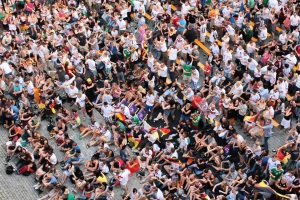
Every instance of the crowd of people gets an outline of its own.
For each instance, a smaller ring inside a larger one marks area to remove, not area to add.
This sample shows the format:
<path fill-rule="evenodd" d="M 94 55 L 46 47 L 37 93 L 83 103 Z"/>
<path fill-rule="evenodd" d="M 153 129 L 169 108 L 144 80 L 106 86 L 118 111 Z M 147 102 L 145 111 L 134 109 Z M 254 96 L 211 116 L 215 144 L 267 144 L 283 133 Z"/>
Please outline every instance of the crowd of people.
<path fill-rule="evenodd" d="M 34 187 L 43 199 L 146 200 L 206 199 L 231 200 L 270 199 L 298 199 L 300 184 L 299 138 L 300 128 L 300 66 L 298 62 L 299 53 L 300 4 L 295 0 L 251 0 L 217 1 L 213 0 L 159 1 L 140 0 L 126 1 L 37 0 L 2 0 L 0 13 L 2 32 L 0 47 L 0 122 L 9 134 L 6 140 L 6 172 L 27 176 L 34 176 L 36 183 Z M 273 135 L 275 126 L 282 129 L 281 133 L 286 135 L 286 139 L 278 149 L 269 149 L 269 140 Z M 140 180 L 140 186 L 132 188 L 127 186 L 135 174 Z M 262 193 L 258 188 L 260 183 L 268 184 L 269 192 Z M 90 156 L 83 153 L 88 147 L 97 150 Z M 114 192 L 119 186 L 122 191 L 122 196 L 117 196 Z M 105 120 L 94 116 L 95 112 L 99 112 Z M 63 160 L 58 160 L 57 154 L 63 154 Z M 79 135 L 70 135 L 71 128 Z M 48 130 L 49 134 L 41 132 L 42 128 Z M 74 187 L 66 187 L 68 181 Z"/>

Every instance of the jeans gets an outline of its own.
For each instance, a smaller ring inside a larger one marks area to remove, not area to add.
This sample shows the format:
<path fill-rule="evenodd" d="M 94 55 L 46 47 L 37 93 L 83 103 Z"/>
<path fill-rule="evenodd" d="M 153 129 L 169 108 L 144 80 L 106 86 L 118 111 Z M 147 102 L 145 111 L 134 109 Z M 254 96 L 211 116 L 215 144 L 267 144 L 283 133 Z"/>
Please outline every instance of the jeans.
<path fill-rule="evenodd" d="M 265 150 L 268 150 L 268 140 L 271 138 L 269 137 L 264 137 L 264 144 Z"/>
<path fill-rule="evenodd" d="M 243 188 L 241 187 L 239 187 L 238 190 L 238 194 L 237 195 L 238 199 L 243 200 L 244 200 L 244 198 L 248 195 L 243 191 L 239 191 Z"/>
<path fill-rule="evenodd" d="M 231 73 L 225 72 L 224 71 L 224 76 L 229 79 L 230 79 L 231 75 Z"/>
<path fill-rule="evenodd" d="M 295 111 L 295 115 L 299 118 L 300 118 L 300 107 L 296 107 Z"/>
<path fill-rule="evenodd" d="M 255 170 L 256 169 L 256 165 L 258 164 L 255 163 L 252 168 L 248 171 L 246 172 L 247 176 L 251 176 Z"/>
<path fill-rule="evenodd" d="M 290 158 L 286 164 L 285 169 L 288 170 L 289 170 L 289 168 L 293 163 L 294 165 L 295 161 L 291 159 Z"/>
<path fill-rule="evenodd" d="M 70 158 L 72 157 L 68 158 L 66 162 L 65 161 L 65 166 L 67 166 L 69 162 L 72 162 L 70 161 L 75 162 L 79 160 L 79 158 L 78 157 Z"/>
<path fill-rule="evenodd" d="M 148 44 L 148 48 L 149 52 L 152 52 L 153 48 L 154 45 L 152 44 Z"/>
<path fill-rule="evenodd" d="M 120 155 L 121 159 L 125 162 L 127 161 L 126 149 L 125 148 L 121 150 L 120 151 Z"/>
<path fill-rule="evenodd" d="M 197 167 L 196 169 L 197 164 L 193 164 L 189 166 L 188 165 L 188 169 L 193 169 L 196 175 L 198 175 L 202 174 L 203 171 L 198 169 Z"/>
<path fill-rule="evenodd" d="M 158 50 L 157 49 L 154 55 L 154 57 L 158 60 L 161 58 L 162 52 Z"/>

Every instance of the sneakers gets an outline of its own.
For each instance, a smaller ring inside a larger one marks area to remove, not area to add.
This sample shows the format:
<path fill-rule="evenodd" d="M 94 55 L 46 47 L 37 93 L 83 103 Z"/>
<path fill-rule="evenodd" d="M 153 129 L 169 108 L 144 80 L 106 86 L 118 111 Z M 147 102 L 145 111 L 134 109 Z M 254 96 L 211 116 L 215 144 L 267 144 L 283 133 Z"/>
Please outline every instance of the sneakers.
<path fill-rule="evenodd" d="M 36 184 L 34 188 L 36 189 L 34 190 L 39 190 L 40 186 L 38 183 L 37 186 Z"/>

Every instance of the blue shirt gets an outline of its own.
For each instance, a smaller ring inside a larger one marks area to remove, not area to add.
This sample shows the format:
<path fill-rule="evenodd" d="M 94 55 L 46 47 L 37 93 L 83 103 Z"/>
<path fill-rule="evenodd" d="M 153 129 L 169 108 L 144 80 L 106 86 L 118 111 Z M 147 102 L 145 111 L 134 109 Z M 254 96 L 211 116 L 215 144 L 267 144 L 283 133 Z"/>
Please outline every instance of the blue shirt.
<path fill-rule="evenodd" d="M 268 99 L 269 91 L 268 89 L 264 89 L 264 88 L 260 90 L 260 94 L 261 98 L 263 98 Z"/>
<path fill-rule="evenodd" d="M 53 175 L 50 181 L 51 184 L 56 184 L 57 182 L 56 176 L 55 178 Z"/>
<path fill-rule="evenodd" d="M 22 85 L 20 83 L 17 87 L 16 84 L 13 84 L 13 88 L 15 92 L 19 92 L 22 88 Z"/>
<path fill-rule="evenodd" d="M 272 137 L 270 136 L 274 133 L 272 131 L 273 125 L 272 121 L 270 124 L 264 126 L 264 137 Z"/>
<path fill-rule="evenodd" d="M 184 19 L 180 19 L 179 22 L 180 25 L 182 25 L 180 26 L 178 26 L 178 30 L 182 32 L 185 30 L 186 24 L 186 20 Z M 180 27 L 183 26 L 185 27 Z"/>

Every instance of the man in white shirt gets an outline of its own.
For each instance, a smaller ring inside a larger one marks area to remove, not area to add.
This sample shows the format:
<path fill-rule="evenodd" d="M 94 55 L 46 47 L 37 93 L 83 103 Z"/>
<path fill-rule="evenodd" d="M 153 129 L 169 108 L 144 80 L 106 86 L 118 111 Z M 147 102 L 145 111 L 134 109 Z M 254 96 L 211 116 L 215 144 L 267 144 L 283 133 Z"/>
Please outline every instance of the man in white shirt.
<path fill-rule="evenodd" d="M 27 92 L 28 96 L 32 101 L 34 98 L 34 86 L 31 80 L 27 79 L 25 82 L 25 83 L 27 87 Z"/>
<path fill-rule="evenodd" d="M 249 109 L 254 109 L 252 110 L 256 111 L 257 103 L 258 100 L 260 100 L 260 96 L 257 91 L 258 90 L 254 89 L 253 90 L 250 97 L 249 102 Z"/>
<path fill-rule="evenodd" d="M 80 91 L 77 95 L 76 101 L 75 102 L 81 109 L 84 116 L 83 120 L 85 120 L 86 116 L 86 111 L 85 107 L 86 99 L 86 95 L 81 93 Z"/>
<path fill-rule="evenodd" d="M 168 66 L 172 66 L 174 62 L 175 63 L 176 61 L 178 52 L 180 52 L 174 47 L 176 46 L 172 46 L 168 49 L 169 53 Z"/>
<path fill-rule="evenodd" d="M 229 49 L 230 48 L 226 48 L 226 49 L 223 53 L 223 59 L 224 63 L 229 62 L 227 61 L 232 60 L 232 54 Z"/>
<path fill-rule="evenodd" d="M 296 64 L 297 62 L 297 59 L 295 55 L 294 56 L 294 52 L 291 52 L 291 53 L 285 56 L 285 60 L 286 58 L 285 63 L 286 64 L 288 64 L 291 70 Z"/>
<path fill-rule="evenodd" d="M 168 74 L 168 68 L 164 63 L 160 63 L 162 64 L 158 65 L 159 75 L 160 84 L 163 85 L 165 84 Z"/>
<path fill-rule="evenodd" d="M 300 18 L 297 14 L 297 12 L 294 12 L 292 16 L 290 17 L 291 29 L 292 33 L 293 31 L 294 30 L 298 27 L 298 26 Z"/>
<path fill-rule="evenodd" d="M 189 1 L 185 1 L 185 3 L 182 3 L 181 12 L 182 15 L 187 15 L 191 7 L 190 8 Z"/>
<path fill-rule="evenodd" d="M 227 31 L 229 35 L 231 42 L 235 42 L 234 41 L 235 30 L 229 23 L 225 28 Z"/>
<path fill-rule="evenodd" d="M 152 120 L 152 115 L 154 103 L 155 97 L 153 93 L 149 90 L 147 93 L 146 98 L 145 96 L 146 100 L 146 108 L 145 106 L 146 113 L 151 112 L 150 118 L 148 119 Z"/>
<path fill-rule="evenodd" d="M 248 66 L 247 64 L 248 71 L 252 78 L 253 76 L 254 78 L 254 71 L 258 65 L 257 61 L 255 59 L 249 58 L 248 61 Z"/>
<path fill-rule="evenodd" d="M 191 85 L 191 89 L 195 91 L 196 91 L 198 87 L 199 77 L 199 71 L 194 67 L 192 67 L 192 72 Z"/>
<path fill-rule="evenodd" d="M 73 106 L 73 105 L 76 100 L 78 92 L 78 89 L 74 84 L 73 82 L 71 85 L 67 86 L 68 90 L 67 89 L 68 93 L 68 99 L 69 97 L 68 101 L 73 103 L 70 105 Z"/>
<path fill-rule="evenodd" d="M 6 82 L 8 82 L 8 77 L 12 75 L 12 70 L 10 66 L 7 62 L 3 60 L 0 66 L 0 70 L 1 69 L 4 71 Z"/>
<path fill-rule="evenodd" d="M 247 53 L 244 51 L 242 55 L 240 60 L 241 64 L 241 69 L 244 71 L 246 71 L 246 65 L 247 67 L 249 57 Z"/>
<path fill-rule="evenodd" d="M 109 124 L 107 123 L 112 123 L 112 116 L 114 112 L 114 110 L 112 106 L 108 105 L 107 101 L 106 103 L 105 101 L 101 107 L 101 113 L 103 116 L 107 126 Z"/>
<path fill-rule="evenodd" d="M 261 43 L 262 45 L 267 38 L 267 29 L 265 24 L 263 25 L 262 26 L 260 32 L 258 38 L 259 36 L 260 41 L 260 45 Z"/>
<path fill-rule="evenodd" d="M 121 170 L 118 176 L 117 175 L 118 180 L 119 178 L 120 184 L 123 190 L 123 194 L 127 194 L 128 187 L 127 184 L 129 180 L 129 175 L 131 174 L 129 170 L 127 169 L 125 169 L 125 165 L 122 165 L 121 168 Z"/>
<path fill-rule="evenodd" d="M 125 31 L 126 29 L 126 23 L 123 18 L 119 19 L 118 17 L 116 21 L 118 25 L 120 31 Z"/>

